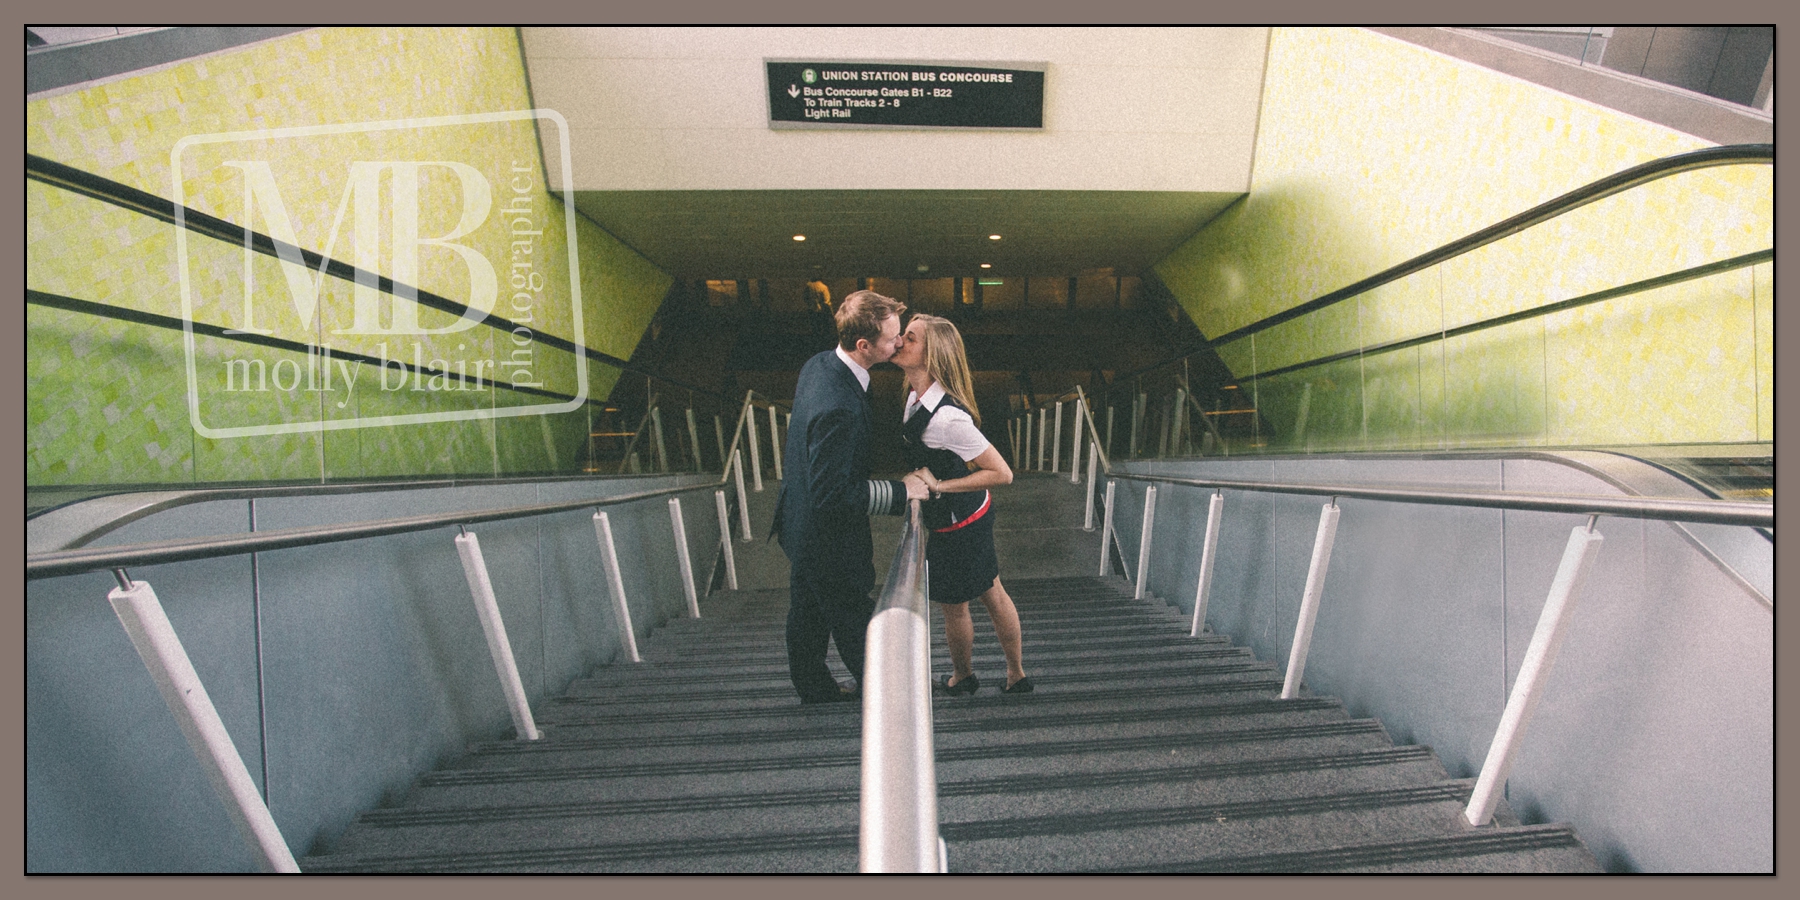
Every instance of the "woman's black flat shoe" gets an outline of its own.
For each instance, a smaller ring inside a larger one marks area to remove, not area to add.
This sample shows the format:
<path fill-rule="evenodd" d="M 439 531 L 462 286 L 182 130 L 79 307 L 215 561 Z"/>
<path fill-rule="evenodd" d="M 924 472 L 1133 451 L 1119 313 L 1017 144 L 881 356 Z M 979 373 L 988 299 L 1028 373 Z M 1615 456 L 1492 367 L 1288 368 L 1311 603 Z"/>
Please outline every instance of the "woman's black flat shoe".
<path fill-rule="evenodd" d="M 1030 693 L 1035 689 L 1029 676 L 1025 676 L 1003 689 L 1003 693 L 1010 694 L 1017 694 Z"/>
<path fill-rule="evenodd" d="M 952 685 L 948 676 L 938 683 L 938 687 L 942 693 L 949 695 L 972 695 L 979 689 L 979 681 L 975 675 L 971 674 Z"/>

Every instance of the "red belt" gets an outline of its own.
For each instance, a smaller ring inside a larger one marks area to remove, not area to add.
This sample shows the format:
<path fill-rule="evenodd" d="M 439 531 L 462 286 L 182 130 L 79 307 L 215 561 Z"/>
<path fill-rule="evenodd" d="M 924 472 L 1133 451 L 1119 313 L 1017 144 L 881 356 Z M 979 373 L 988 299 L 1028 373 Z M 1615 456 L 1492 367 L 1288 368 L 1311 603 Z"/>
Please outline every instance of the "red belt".
<path fill-rule="evenodd" d="M 935 533 L 943 533 L 952 532 L 980 519 L 988 512 L 991 506 L 991 492 L 988 492 L 981 507 L 971 515 L 947 527 L 932 529 Z"/>

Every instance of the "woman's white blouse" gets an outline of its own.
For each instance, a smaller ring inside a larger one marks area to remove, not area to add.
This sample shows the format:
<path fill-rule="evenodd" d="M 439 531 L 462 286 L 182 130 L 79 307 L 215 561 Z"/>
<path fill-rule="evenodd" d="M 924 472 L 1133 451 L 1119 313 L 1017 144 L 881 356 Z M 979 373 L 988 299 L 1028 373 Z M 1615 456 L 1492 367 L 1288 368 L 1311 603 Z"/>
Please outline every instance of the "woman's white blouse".
<path fill-rule="evenodd" d="M 980 455 L 991 445 L 967 412 L 954 406 L 946 404 L 938 408 L 923 432 L 922 441 L 928 448 L 953 450 L 966 462 Z M 940 384 L 934 383 L 926 392 L 922 400 L 916 392 L 909 392 L 903 415 L 903 422 L 911 418 L 914 412 L 923 406 L 935 406 L 943 399 L 945 392 Z"/>

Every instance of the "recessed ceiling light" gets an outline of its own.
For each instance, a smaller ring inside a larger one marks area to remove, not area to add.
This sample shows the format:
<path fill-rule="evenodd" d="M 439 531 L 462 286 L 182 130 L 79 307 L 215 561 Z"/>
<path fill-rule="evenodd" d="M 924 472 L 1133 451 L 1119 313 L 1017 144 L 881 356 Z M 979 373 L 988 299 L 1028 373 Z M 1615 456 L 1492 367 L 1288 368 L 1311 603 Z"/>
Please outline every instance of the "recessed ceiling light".
<path fill-rule="evenodd" d="M 922 273 L 929 271 L 929 267 L 926 263 L 921 263 L 917 265 L 917 271 Z"/>
<path fill-rule="evenodd" d="M 988 269 L 992 268 L 992 264 L 988 263 L 983 263 L 979 266 L 984 269 Z"/>
<path fill-rule="evenodd" d="M 803 242 L 808 238 L 803 234 L 795 234 L 792 239 L 797 242 Z"/>
<path fill-rule="evenodd" d="M 990 241 L 997 241 L 1002 239 L 1002 236 L 999 234 L 991 234 L 988 236 Z"/>

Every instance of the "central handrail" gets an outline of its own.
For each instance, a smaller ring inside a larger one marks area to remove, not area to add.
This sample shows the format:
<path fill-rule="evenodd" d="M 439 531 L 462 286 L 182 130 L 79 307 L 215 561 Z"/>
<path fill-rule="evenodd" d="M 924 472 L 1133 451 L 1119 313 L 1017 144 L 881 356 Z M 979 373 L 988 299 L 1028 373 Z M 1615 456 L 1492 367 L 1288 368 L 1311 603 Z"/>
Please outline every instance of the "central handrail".
<path fill-rule="evenodd" d="M 932 873 L 944 870 L 943 849 L 939 838 L 931 704 L 929 591 L 920 500 L 909 500 L 907 524 L 867 631 L 864 677 L 859 849 L 860 871 Z"/>

